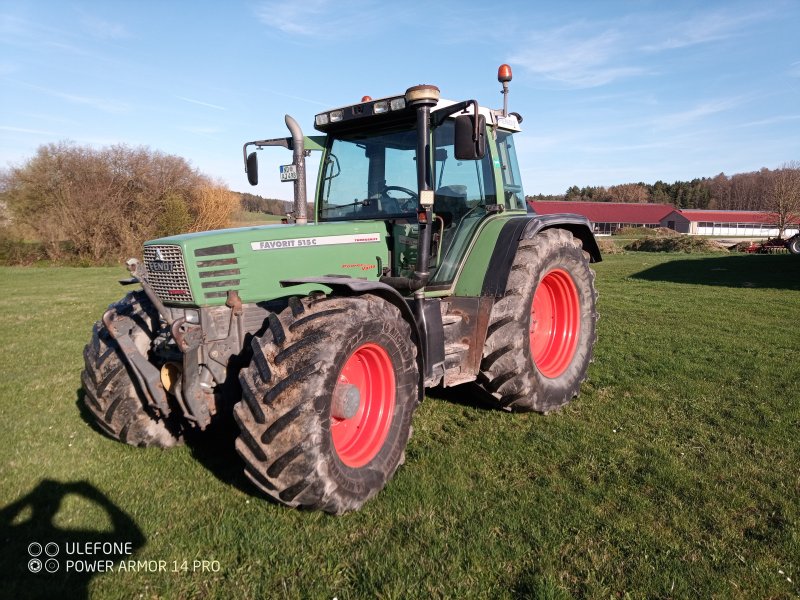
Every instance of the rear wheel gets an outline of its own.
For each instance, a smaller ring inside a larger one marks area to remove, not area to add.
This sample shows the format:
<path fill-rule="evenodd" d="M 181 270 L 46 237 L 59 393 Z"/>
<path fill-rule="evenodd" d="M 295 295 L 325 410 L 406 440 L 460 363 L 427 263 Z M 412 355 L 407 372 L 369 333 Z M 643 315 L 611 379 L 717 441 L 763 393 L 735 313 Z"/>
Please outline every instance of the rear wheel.
<path fill-rule="evenodd" d="M 91 340 L 84 350 L 85 368 L 82 374 L 82 382 L 84 390 L 83 402 L 94 418 L 95 424 L 112 438 L 134 446 L 172 447 L 181 442 L 181 434 L 177 424 L 159 419 L 148 410 L 145 397 L 132 377 L 121 350 L 102 322 L 98 321 L 94 326 Z M 143 292 L 133 292 L 111 306 L 120 315 L 129 317 L 135 325 L 130 334 L 141 354 L 147 355 L 159 324 L 158 314 Z"/>
<path fill-rule="evenodd" d="M 800 234 L 797 234 L 787 240 L 786 246 L 790 253 L 796 255 L 800 255 Z"/>
<path fill-rule="evenodd" d="M 252 341 L 253 361 L 240 375 L 244 398 L 233 409 L 241 433 L 235 446 L 245 462 L 245 474 L 264 492 L 281 503 L 339 514 L 357 509 L 382 489 L 404 459 L 412 415 L 419 401 L 419 375 L 411 329 L 395 306 L 370 295 L 352 298 L 295 298 L 279 316 L 271 315 L 265 335 Z"/>
<path fill-rule="evenodd" d="M 596 292 L 594 286 L 594 272 L 590 269 L 580 241 L 574 239 L 571 233 L 560 229 L 550 229 L 531 239 L 520 242 L 509 276 L 505 296 L 496 302 L 490 318 L 478 382 L 488 392 L 504 407 L 513 410 L 546 412 L 563 406 L 578 394 L 580 385 L 586 376 L 596 338 Z"/>

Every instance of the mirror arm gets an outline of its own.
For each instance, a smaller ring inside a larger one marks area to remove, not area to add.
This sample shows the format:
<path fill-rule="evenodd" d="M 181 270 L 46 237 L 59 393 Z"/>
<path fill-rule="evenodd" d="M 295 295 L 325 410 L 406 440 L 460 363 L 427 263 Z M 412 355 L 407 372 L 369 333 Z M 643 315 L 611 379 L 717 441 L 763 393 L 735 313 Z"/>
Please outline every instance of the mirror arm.
<path fill-rule="evenodd" d="M 269 146 L 278 146 L 293 150 L 292 138 L 286 137 L 284 138 L 278 138 L 248 142 L 243 145 L 243 154 L 245 166 L 245 171 L 247 174 L 247 150 L 250 145 L 254 146 L 258 149 Z"/>
<path fill-rule="evenodd" d="M 463 101 L 443 109 L 435 111 L 432 116 L 433 125 L 436 127 L 440 126 L 447 118 L 456 113 L 461 111 L 465 111 L 469 106 L 473 106 L 473 111 L 476 117 L 474 120 L 475 122 L 473 134 L 473 141 L 477 142 L 479 134 L 477 114 L 479 113 L 479 106 L 477 101 L 473 99 L 471 100 Z"/>

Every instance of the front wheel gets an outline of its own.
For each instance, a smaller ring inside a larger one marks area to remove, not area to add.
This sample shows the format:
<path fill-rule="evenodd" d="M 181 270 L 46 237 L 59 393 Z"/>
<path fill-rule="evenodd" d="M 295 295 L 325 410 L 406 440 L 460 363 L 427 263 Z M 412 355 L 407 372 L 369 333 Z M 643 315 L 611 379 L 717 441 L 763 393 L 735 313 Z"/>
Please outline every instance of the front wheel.
<path fill-rule="evenodd" d="M 181 443 L 182 430 L 174 419 L 165 420 L 154 415 L 132 374 L 121 349 L 101 320 L 94 325 L 91 339 L 84 351 L 85 368 L 82 374 L 83 401 L 98 427 L 112 438 L 134 446 L 168 448 Z M 158 313 L 142 291 L 136 291 L 129 294 L 110 307 L 118 314 L 130 318 L 133 328 L 129 333 L 141 353 L 147 355 L 159 324 Z"/>
<path fill-rule="evenodd" d="M 279 316 L 271 315 L 264 336 L 252 340 L 253 361 L 240 375 L 244 398 L 233 409 L 241 433 L 235 446 L 245 463 L 245 474 L 266 494 L 283 504 L 340 514 L 357 509 L 382 489 L 403 461 L 413 413 L 419 401 L 419 374 L 411 329 L 396 307 L 372 295 L 350 298 L 295 298 Z"/>
<path fill-rule="evenodd" d="M 495 303 L 490 318 L 478 382 L 502 406 L 511 410 L 547 412 L 563 406 L 576 396 L 589 366 L 596 337 L 596 291 L 594 285 L 594 272 L 590 269 L 580 241 L 574 239 L 570 232 L 560 229 L 549 229 L 531 239 L 520 241 L 509 276 L 505 295 Z"/>

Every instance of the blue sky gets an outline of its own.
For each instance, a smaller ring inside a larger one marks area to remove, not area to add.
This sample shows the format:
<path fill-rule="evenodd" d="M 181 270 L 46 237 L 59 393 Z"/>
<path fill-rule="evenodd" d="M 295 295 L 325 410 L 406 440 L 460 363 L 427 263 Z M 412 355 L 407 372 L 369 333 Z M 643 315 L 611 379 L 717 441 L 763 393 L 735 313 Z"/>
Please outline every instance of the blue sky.
<path fill-rule="evenodd" d="M 203 172 L 227 183 L 231 189 L 289 199 L 292 186 L 278 182 L 278 165 L 291 159 L 278 148 L 261 152 L 261 185 L 252 189 L 246 182 L 240 150 L 244 141 L 287 135 L 282 115 L 293 114 L 308 135 L 313 133 L 313 115 L 323 109 L 356 102 L 365 94 L 377 97 L 400 93 L 414 84 L 433 83 L 451 100 L 474 98 L 494 108 L 502 105 L 495 69 L 503 62 L 513 67 L 509 108 L 524 115 L 523 134 L 516 136 L 526 193 L 563 193 L 569 185 L 610 185 L 635 181 L 672 181 L 776 167 L 800 156 L 800 1 L 649 1 L 577 2 L 324 0 L 73 2 L 66 0 L 0 0 L 0 166 L 23 163 L 39 145 L 66 139 L 95 146 L 125 143 L 183 156 Z"/>

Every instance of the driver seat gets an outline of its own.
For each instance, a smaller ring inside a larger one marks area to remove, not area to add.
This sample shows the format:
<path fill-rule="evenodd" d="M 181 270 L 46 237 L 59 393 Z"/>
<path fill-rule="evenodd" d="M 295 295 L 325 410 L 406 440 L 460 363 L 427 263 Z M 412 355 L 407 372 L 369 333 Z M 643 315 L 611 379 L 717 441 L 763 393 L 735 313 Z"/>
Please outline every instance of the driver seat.
<path fill-rule="evenodd" d="M 449 227 L 454 221 L 458 221 L 467 210 L 466 199 L 467 201 L 467 187 L 464 185 L 450 185 L 441 187 L 435 191 L 433 209 L 434 213 L 442 218 L 446 227 Z"/>

